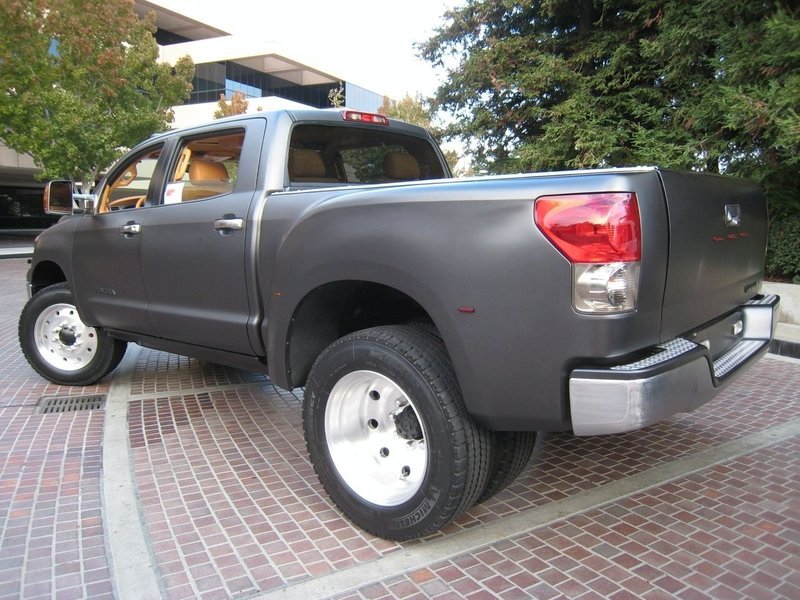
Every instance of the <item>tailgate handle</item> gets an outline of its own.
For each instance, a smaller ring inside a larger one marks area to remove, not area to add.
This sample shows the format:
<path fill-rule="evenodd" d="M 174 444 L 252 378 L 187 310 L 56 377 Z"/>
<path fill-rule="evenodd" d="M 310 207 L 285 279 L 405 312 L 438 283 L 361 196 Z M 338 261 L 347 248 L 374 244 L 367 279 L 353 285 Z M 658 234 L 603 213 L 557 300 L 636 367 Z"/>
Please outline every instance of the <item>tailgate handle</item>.
<path fill-rule="evenodd" d="M 223 231 L 228 230 L 241 230 L 243 227 L 243 218 L 222 218 L 224 219 L 219 219 L 214 222 L 213 226 L 215 230 Z"/>

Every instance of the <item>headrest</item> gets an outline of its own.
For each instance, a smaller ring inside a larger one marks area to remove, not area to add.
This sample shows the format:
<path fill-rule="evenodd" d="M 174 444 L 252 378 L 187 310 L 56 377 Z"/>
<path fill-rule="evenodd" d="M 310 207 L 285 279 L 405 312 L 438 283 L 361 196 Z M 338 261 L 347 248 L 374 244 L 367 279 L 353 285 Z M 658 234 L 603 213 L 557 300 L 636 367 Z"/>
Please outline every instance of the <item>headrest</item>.
<path fill-rule="evenodd" d="M 190 181 L 222 181 L 226 182 L 230 179 L 227 170 L 222 163 L 196 159 L 192 161 L 189 167 L 189 177 Z"/>
<path fill-rule="evenodd" d="M 418 162 L 412 155 L 401 152 L 388 152 L 384 159 L 384 169 L 387 177 L 396 180 L 415 180 L 420 178 L 420 170 Z"/>
<path fill-rule="evenodd" d="M 324 178 L 326 173 L 324 162 L 317 151 L 305 149 L 291 149 L 289 156 L 289 167 L 290 179 L 294 180 L 306 178 Z"/>

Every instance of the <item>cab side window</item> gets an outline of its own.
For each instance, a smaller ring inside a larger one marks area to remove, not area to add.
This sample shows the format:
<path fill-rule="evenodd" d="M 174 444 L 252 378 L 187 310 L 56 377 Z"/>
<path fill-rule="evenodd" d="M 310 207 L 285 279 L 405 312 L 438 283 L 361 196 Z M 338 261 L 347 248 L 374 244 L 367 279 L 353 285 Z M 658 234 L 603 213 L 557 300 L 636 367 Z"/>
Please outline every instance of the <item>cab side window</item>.
<path fill-rule="evenodd" d="M 115 173 L 101 193 L 99 208 L 99 212 L 102 213 L 140 207 L 144 206 L 147 199 L 148 190 L 163 148 L 160 145 L 138 154 L 118 169 L 115 168 Z"/>
<path fill-rule="evenodd" d="M 176 164 L 164 195 L 164 204 L 170 204 L 200 200 L 228 194 L 233 191 L 238 173 L 238 168 L 244 137 L 244 129 L 191 138 L 181 146 Z"/>

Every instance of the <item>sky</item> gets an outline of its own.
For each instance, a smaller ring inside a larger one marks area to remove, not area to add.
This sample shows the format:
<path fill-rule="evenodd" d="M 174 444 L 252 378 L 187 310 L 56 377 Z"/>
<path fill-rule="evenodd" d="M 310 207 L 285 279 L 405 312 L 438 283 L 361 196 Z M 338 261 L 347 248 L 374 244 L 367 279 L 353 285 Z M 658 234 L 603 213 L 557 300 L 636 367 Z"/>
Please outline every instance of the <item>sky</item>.
<path fill-rule="evenodd" d="M 304 54 L 315 58 L 334 75 L 377 93 L 399 99 L 407 95 L 432 95 L 443 77 L 430 64 L 418 58 L 413 44 L 426 41 L 442 22 L 442 16 L 447 9 L 462 4 L 461 0 L 344 0 L 333 1 L 307 0 L 203 0 L 192 4 L 205 4 L 221 17 L 220 22 L 237 33 L 276 42 L 289 53 L 293 47 L 302 47 Z M 219 13 L 220 7 L 224 7 L 224 13 Z"/>

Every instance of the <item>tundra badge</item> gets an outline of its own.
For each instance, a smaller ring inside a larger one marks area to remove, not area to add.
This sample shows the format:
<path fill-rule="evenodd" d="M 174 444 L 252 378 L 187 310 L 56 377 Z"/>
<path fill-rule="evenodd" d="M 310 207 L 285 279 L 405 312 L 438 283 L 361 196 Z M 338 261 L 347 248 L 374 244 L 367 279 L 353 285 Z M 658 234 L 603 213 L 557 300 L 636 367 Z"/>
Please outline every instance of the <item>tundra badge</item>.
<path fill-rule="evenodd" d="M 740 205 L 736 204 L 725 205 L 725 227 L 739 227 L 741 223 L 741 212 Z"/>

